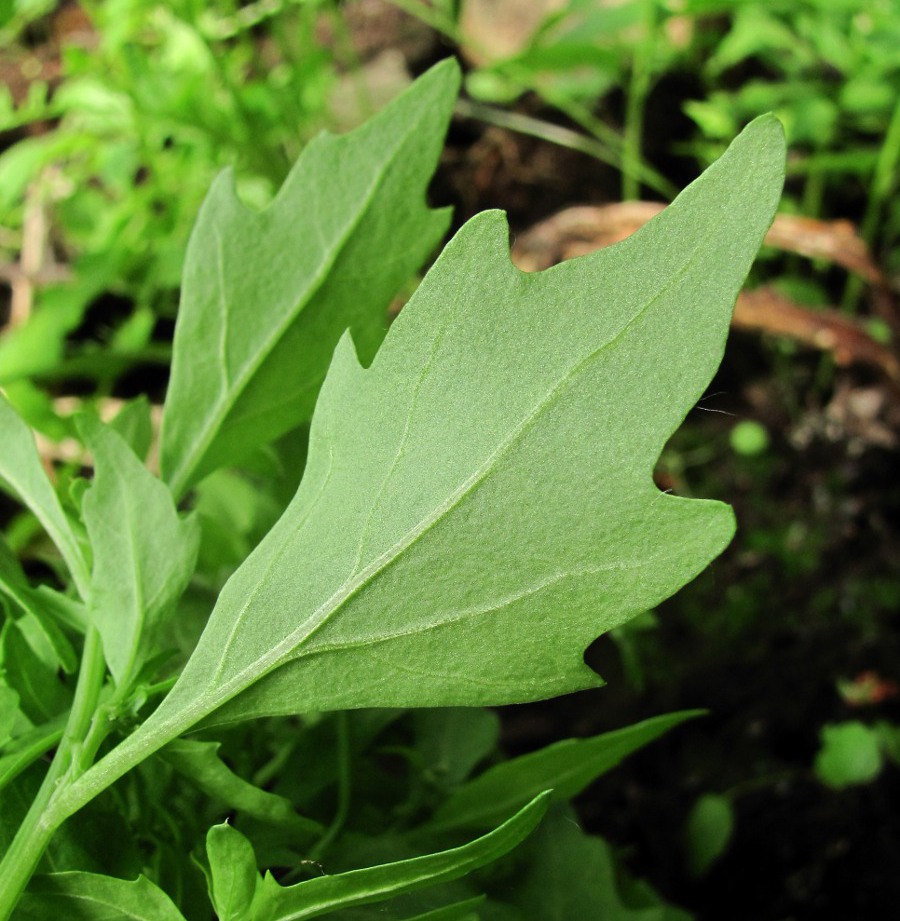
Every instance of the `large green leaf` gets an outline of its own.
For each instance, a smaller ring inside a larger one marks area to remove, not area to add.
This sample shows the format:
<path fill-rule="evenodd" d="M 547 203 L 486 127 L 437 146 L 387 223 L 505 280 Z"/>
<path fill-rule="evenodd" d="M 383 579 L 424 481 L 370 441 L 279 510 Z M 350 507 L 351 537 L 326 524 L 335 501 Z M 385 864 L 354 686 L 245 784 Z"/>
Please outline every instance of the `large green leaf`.
<path fill-rule="evenodd" d="M 552 788 L 556 799 L 569 799 L 577 795 L 598 777 L 615 767 L 626 757 L 685 720 L 697 715 L 697 711 L 687 711 L 652 718 L 622 729 L 583 739 L 567 739 L 531 753 L 499 763 L 461 787 L 443 802 L 430 823 L 432 829 L 484 828 L 490 827 L 510 815 L 539 792 Z"/>
<path fill-rule="evenodd" d="M 321 135 L 307 146 L 271 207 L 252 213 L 237 200 L 232 175 L 226 171 L 213 185 L 201 211 L 187 251 L 169 391 L 165 408 L 161 451 L 164 476 L 177 495 L 214 467 L 237 461 L 251 448 L 269 441 L 308 418 L 339 336 L 350 326 L 362 354 L 370 359 L 384 334 L 386 310 L 390 300 L 435 247 L 448 226 L 449 212 L 426 208 L 425 191 L 439 154 L 460 81 L 457 66 L 450 60 L 434 68 L 378 116 L 347 136 Z"/>
<path fill-rule="evenodd" d="M 4 483 L 35 515 L 58 548 L 82 597 L 87 597 L 89 577 L 81 549 L 53 488 L 42 466 L 32 432 L 1 394 L 0 397 L 0 483 Z"/>
<path fill-rule="evenodd" d="M 87 872 L 70 871 L 35 877 L 16 909 L 16 918 L 22 921 L 46 921 L 51 918 L 69 921 L 185 921 L 181 914 L 165 893 L 144 877 L 129 881 Z"/>
<path fill-rule="evenodd" d="M 652 468 L 665 442 L 706 387 L 721 357 L 733 302 L 775 210 L 782 181 L 783 137 L 776 119 L 755 121 L 722 158 L 662 214 L 623 244 L 537 274 L 525 275 L 510 265 L 505 218 L 492 212 L 469 221 L 445 251 L 399 319 L 369 371 L 359 366 L 349 337 L 341 340 L 313 422 L 307 471 L 297 495 L 280 521 L 225 587 L 197 650 L 156 718 L 211 711 L 231 699 L 226 718 L 347 707 L 499 704 L 545 697 L 595 685 L 598 679 L 583 661 L 583 649 L 599 634 L 658 603 L 699 572 L 731 540 L 734 516 L 725 505 L 662 495 L 652 481 Z"/>
<path fill-rule="evenodd" d="M 199 542 L 199 526 L 194 516 L 183 520 L 177 513 L 170 490 L 143 465 L 120 434 L 91 417 L 79 418 L 79 431 L 94 455 L 95 477 L 83 499 L 82 510 L 93 550 L 90 616 L 99 630 L 109 668 L 119 686 L 133 678 L 144 661 L 158 651 L 154 644 L 160 627 L 183 591 L 194 570 Z"/>
<path fill-rule="evenodd" d="M 492 212 L 471 220 L 447 248 L 396 323 L 370 369 L 360 367 L 348 336 L 338 348 L 312 423 L 307 471 L 295 498 L 274 528 L 226 585 L 194 653 L 170 694 L 142 727 L 93 770 L 110 777 L 219 709 L 219 720 L 337 708 L 498 704 L 547 697 L 599 684 L 582 655 L 592 639 L 661 601 L 700 571 L 728 542 L 734 530 L 732 510 L 719 503 L 672 497 L 656 489 L 651 474 L 661 448 L 707 385 L 722 356 L 733 301 L 776 210 L 784 167 L 783 133 L 776 119 L 767 116 L 753 123 L 721 158 L 658 217 L 620 245 L 529 276 L 511 266 L 504 216 Z"/>

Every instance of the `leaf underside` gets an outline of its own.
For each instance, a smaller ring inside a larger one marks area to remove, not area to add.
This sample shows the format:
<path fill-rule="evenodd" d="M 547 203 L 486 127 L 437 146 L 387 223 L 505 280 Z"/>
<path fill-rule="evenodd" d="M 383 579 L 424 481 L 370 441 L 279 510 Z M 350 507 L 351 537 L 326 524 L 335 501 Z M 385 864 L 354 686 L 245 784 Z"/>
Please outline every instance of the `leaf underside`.
<path fill-rule="evenodd" d="M 359 365 L 349 336 L 338 347 L 313 418 L 307 471 L 297 495 L 279 522 L 227 584 L 196 649 L 173 691 L 132 739 L 134 745 L 157 744 L 215 712 L 215 722 L 310 710 L 378 706 L 494 705 L 543 698 L 598 684 L 598 677 L 583 663 L 583 650 L 595 637 L 665 599 L 708 564 L 728 543 L 735 524 L 727 505 L 664 495 L 653 485 L 652 470 L 663 445 L 704 390 L 721 359 L 732 305 L 776 208 L 783 175 L 783 135 L 775 118 L 754 121 L 722 158 L 654 220 L 620 245 L 529 276 L 511 266 L 505 217 L 494 211 L 471 220 L 448 246 L 394 326 L 368 371 Z"/>
<path fill-rule="evenodd" d="M 238 200 L 230 170 L 217 177 L 203 205 L 187 251 L 173 355 L 172 372 L 164 415 L 161 451 L 162 474 L 177 495 L 218 466 L 237 463 L 253 447 L 265 444 L 309 418 L 339 335 L 351 327 L 362 354 L 371 358 L 386 331 L 386 310 L 391 299 L 434 249 L 449 224 L 449 211 L 428 209 L 424 195 L 439 155 L 459 83 L 458 66 L 446 60 L 417 81 L 412 88 L 358 130 L 339 137 L 324 132 L 305 148 L 273 203 L 262 212 L 251 211 Z"/>

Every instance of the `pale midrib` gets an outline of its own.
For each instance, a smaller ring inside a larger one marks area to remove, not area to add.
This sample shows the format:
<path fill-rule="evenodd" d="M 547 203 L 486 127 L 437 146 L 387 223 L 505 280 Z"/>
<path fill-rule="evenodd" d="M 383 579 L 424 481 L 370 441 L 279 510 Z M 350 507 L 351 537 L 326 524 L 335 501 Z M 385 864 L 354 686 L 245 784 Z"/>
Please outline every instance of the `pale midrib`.
<path fill-rule="evenodd" d="M 145 622 L 147 611 L 144 604 L 144 590 L 139 561 L 139 552 L 135 542 L 136 534 L 134 524 L 133 509 L 128 497 L 124 496 L 128 529 L 128 546 L 135 592 L 134 597 L 135 608 L 133 623 L 133 633 L 130 639 L 130 651 L 124 672 L 125 677 L 129 676 L 136 660 Z"/>
<path fill-rule="evenodd" d="M 209 706 L 206 712 L 211 712 L 268 672 L 295 657 L 299 648 L 311 639 L 332 616 L 364 587 L 398 560 L 406 550 L 422 537 L 484 482 L 496 464 L 518 441 L 564 391 L 565 385 L 587 365 L 618 342 L 636 322 L 690 270 L 700 249 L 699 243 L 691 252 L 683 264 L 629 321 L 615 335 L 568 368 L 553 387 L 506 437 L 473 474 L 466 480 L 443 502 L 391 547 L 342 586 L 294 631 L 267 653 L 245 667 L 222 685 L 205 696 Z M 237 620 L 241 620 L 250 603 L 249 598 Z M 304 525 L 310 520 L 307 514 Z"/>
<path fill-rule="evenodd" d="M 278 644 L 217 688 L 214 683 L 221 670 L 223 659 L 206 692 L 193 696 L 189 704 L 178 709 L 170 716 L 164 712 L 182 678 L 156 711 L 139 728 L 82 778 L 83 784 L 78 783 L 60 798 L 59 808 L 66 816 L 79 807 L 94 776 L 113 774 L 118 777 L 149 754 L 186 731 L 265 675 L 295 657 L 296 650 L 307 641 L 346 603 L 364 587 L 398 560 L 403 553 L 485 480 L 495 464 L 563 390 L 564 385 L 586 365 L 621 339 L 636 322 L 688 272 L 700 251 L 699 242 L 682 265 L 630 320 L 611 338 L 569 368 L 553 388 L 488 457 L 480 468 L 414 528 L 350 581 L 345 583 L 299 627 Z M 269 572 L 285 551 L 286 544 L 276 552 L 266 568 Z M 260 585 L 257 585 L 236 620 L 240 622 Z M 308 523 L 312 509 L 322 493 L 321 488 L 308 510 L 301 527 Z M 236 635 L 236 624 L 226 644 L 229 648 Z"/>
<path fill-rule="evenodd" d="M 230 389 L 204 418 L 193 447 L 173 472 L 171 482 L 176 496 L 183 490 L 210 447 L 226 417 L 243 393 L 248 383 L 284 336 L 289 328 L 321 289 L 354 233 L 367 215 L 384 178 L 397 161 L 400 154 L 405 148 L 407 140 L 417 132 L 423 120 L 431 113 L 423 106 L 415 121 L 408 125 L 407 129 L 375 175 L 358 208 L 334 243 L 330 253 L 326 253 L 306 288 L 300 292 L 294 307 L 263 341 L 255 356 L 232 378 L 226 367 L 223 373 L 224 379 L 232 384 Z M 227 327 L 227 299 L 223 291 L 219 300 L 223 308 L 223 324 Z"/>

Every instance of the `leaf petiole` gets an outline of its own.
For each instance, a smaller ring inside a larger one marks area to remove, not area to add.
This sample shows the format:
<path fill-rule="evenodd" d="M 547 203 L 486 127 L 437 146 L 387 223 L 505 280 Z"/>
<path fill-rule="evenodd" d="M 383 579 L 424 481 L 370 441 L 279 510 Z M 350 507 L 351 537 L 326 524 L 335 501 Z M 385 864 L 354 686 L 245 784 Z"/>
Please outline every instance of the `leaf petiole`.
<path fill-rule="evenodd" d="M 61 741 L 39 791 L 9 848 L 0 863 L 0 921 L 7 921 L 36 868 L 53 835 L 67 816 L 54 810 L 54 801 L 84 770 L 84 743 L 93 724 L 106 673 L 106 666 L 99 634 L 93 626 L 87 632 L 78 680 L 72 707 Z"/>

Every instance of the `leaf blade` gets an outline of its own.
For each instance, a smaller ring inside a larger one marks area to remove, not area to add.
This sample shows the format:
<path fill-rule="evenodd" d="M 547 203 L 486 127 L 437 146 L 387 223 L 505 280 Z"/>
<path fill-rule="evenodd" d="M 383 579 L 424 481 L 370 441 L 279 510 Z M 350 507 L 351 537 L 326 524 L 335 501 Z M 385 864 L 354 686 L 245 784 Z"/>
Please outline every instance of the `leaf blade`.
<path fill-rule="evenodd" d="M 542 793 L 511 818 L 493 831 L 462 846 L 426 856 L 310 880 L 285 888 L 280 887 L 269 874 L 263 880 L 254 914 L 270 921 L 300 921 L 321 916 L 337 909 L 374 903 L 425 887 L 456 879 L 506 854 L 520 843 L 536 828 L 547 809 L 549 795 Z"/>
<path fill-rule="evenodd" d="M 360 129 L 343 136 L 320 135 L 304 151 L 272 205 L 263 212 L 251 213 L 238 202 L 229 173 L 221 175 L 210 190 L 189 245 L 174 350 L 171 384 L 164 413 L 161 450 L 164 476 L 177 496 L 206 472 L 246 451 L 246 444 L 265 443 L 305 420 L 311 411 L 334 346 L 345 327 L 352 327 L 370 356 L 384 333 L 384 314 L 390 298 L 424 260 L 447 228 L 448 213 L 429 209 L 424 204 L 425 185 L 433 170 L 458 88 L 459 74 L 455 63 L 443 62 L 417 81 L 411 89 Z M 216 341 L 216 356 L 198 356 L 196 342 Z M 382 253 L 389 245 L 396 258 L 384 260 Z"/>
<path fill-rule="evenodd" d="M 58 548 L 82 597 L 87 597 L 89 578 L 83 554 L 69 522 L 42 466 L 32 432 L 0 393 L 0 433 L 4 447 L 0 454 L 0 477 L 35 515 Z"/>
<path fill-rule="evenodd" d="M 67 871 L 35 877 L 16 909 L 23 919 L 34 919 L 40 921 L 49 917 L 64 917 L 79 921 L 120 921 L 125 918 L 134 921 L 184 921 L 183 916 L 165 893 L 143 876 L 132 882 L 89 872 Z"/>
<path fill-rule="evenodd" d="M 193 572 L 199 546 L 199 524 L 195 517 L 180 518 L 169 489 L 139 461 L 122 436 L 93 417 L 84 416 L 77 422 L 83 438 L 95 457 L 95 480 L 83 497 L 82 510 L 94 555 L 89 615 L 100 632 L 106 660 L 119 687 L 127 683 L 153 652 L 153 636 L 182 593 Z"/>
<path fill-rule="evenodd" d="M 587 785 L 619 764 L 624 758 L 686 720 L 699 715 L 699 711 L 687 711 L 655 717 L 627 727 L 586 739 L 567 739 L 531 753 L 501 762 L 462 786 L 443 801 L 427 827 L 431 829 L 452 829 L 489 827 L 509 814 L 534 795 L 534 790 L 553 789 L 554 798 L 568 800 L 582 792 Z"/>
<path fill-rule="evenodd" d="M 532 276 L 519 273 L 509 261 L 505 221 L 494 213 L 471 220 L 450 244 L 400 318 L 370 369 L 361 369 L 346 336 L 338 349 L 314 419 L 307 473 L 292 506 L 222 592 L 206 632 L 161 713 L 186 705 L 198 712 L 201 686 L 210 710 L 260 682 L 221 714 L 224 719 L 293 711 L 297 707 L 403 706 L 497 704 L 545 697 L 597 684 L 580 653 L 596 636 L 662 600 L 700 571 L 729 542 L 734 516 L 721 504 L 663 496 L 651 482 L 652 465 L 667 438 L 702 392 L 720 359 L 734 298 L 774 213 L 781 181 L 783 142 L 778 122 L 762 120 L 742 135 L 725 156 L 655 220 L 621 245 Z M 549 612 L 567 610 L 566 631 L 554 627 Z M 671 349 L 671 328 L 683 330 Z M 516 649 L 502 655 L 511 635 Z"/>

